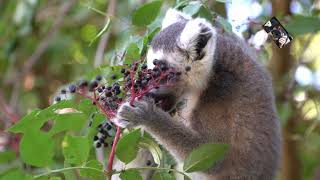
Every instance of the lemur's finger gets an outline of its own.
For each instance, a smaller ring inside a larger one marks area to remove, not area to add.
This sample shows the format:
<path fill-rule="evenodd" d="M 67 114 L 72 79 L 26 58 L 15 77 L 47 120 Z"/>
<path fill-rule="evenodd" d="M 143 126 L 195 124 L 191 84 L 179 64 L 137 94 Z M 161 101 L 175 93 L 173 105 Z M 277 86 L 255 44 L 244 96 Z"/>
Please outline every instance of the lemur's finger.
<path fill-rule="evenodd" d="M 112 121 L 113 123 L 120 127 L 124 128 L 129 127 L 127 126 L 131 123 L 130 122 L 124 119 L 114 118 Z"/>

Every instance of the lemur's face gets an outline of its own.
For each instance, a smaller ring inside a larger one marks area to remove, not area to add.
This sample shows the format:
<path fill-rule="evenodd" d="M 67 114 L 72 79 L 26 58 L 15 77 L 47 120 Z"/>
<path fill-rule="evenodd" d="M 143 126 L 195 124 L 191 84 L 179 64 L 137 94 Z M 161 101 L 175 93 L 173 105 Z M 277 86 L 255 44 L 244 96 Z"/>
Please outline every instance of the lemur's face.
<path fill-rule="evenodd" d="M 153 60 L 155 59 L 165 61 L 168 65 L 173 67 L 182 72 L 182 75 L 179 79 L 174 88 L 164 88 L 157 90 L 157 93 L 163 93 L 174 94 L 175 97 L 179 97 L 187 89 L 193 89 L 198 90 L 204 89 L 207 83 L 206 80 L 211 71 L 213 63 L 213 54 L 215 50 L 215 29 L 205 19 L 199 18 L 193 19 L 189 16 L 175 10 L 169 9 L 162 23 L 162 28 L 160 32 L 155 35 L 151 43 L 147 56 L 148 68 L 153 68 Z"/>

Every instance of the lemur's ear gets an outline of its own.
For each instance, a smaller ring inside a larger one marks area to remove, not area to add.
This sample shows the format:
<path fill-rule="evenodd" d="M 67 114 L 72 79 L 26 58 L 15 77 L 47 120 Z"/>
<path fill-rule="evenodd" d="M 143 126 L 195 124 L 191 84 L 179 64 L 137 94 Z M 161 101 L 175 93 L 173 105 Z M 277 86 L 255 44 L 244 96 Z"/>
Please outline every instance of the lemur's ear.
<path fill-rule="evenodd" d="M 169 9 L 166 13 L 166 14 L 162 22 L 162 29 L 163 29 L 171 25 L 172 24 L 173 24 L 182 20 L 190 20 L 191 18 L 192 17 L 186 14 L 181 12 L 174 9 Z"/>
<path fill-rule="evenodd" d="M 182 50 L 186 51 L 187 54 L 193 61 L 200 60 L 205 56 L 205 47 L 215 31 L 214 30 L 211 24 L 204 19 L 200 18 L 197 18 L 192 20 L 188 21 L 185 27 L 180 36 L 179 46 Z"/>

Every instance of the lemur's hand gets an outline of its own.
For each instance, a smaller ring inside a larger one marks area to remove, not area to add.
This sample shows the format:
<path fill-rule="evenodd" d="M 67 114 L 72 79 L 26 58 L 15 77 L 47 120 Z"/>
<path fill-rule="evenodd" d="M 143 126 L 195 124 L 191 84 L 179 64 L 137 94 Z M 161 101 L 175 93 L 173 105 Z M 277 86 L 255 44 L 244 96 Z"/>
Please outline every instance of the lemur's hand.
<path fill-rule="evenodd" d="M 129 104 L 129 102 L 122 104 L 118 110 L 117 114 L 113 122 L 117 125 L 124 128 L 127 127 L 134 127 L 139 125 L 143 125 L 152 120 L 155 116 L 155 108 L 157 108 L 154 103 L 152 99 L 143 98 L 145 99 L 137 100 L 133 103 L 134 107 Z"/>

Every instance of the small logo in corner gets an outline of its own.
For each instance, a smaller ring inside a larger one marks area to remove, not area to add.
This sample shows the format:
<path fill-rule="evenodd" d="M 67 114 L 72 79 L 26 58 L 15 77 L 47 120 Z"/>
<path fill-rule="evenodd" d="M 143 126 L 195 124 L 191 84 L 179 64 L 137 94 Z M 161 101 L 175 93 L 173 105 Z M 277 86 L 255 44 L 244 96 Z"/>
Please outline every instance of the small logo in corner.
<path fill-rule="evenodd" d="M 281 24 L 278 20 L 277 18 L 273 17 L 263 25 L 263 29 L 271 36 L 276 45 L 280 48 L 281 48 L 290 43 L 293 39 L 292 37 L 287 31 Z"/>

